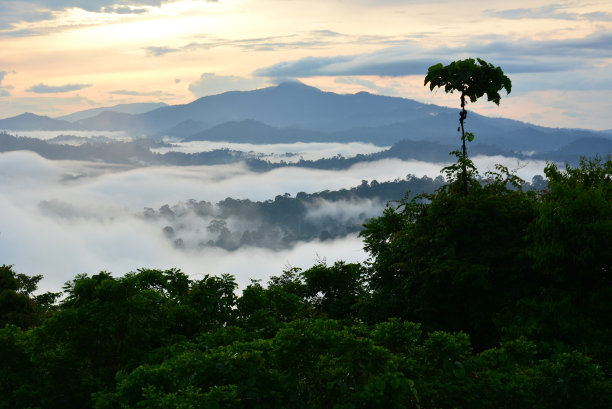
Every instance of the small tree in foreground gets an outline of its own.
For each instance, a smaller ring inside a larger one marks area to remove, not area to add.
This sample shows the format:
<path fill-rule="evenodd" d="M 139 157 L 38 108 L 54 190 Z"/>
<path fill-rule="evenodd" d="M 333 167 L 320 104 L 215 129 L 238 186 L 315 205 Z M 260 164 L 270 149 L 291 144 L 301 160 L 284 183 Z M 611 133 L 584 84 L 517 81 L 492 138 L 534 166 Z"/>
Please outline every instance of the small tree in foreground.
<path fill-rule="evenodd" d="M 462 153 L 456 152 L 459 159 L 458 168 L 451 166 L 449 169 L 451 174 L 458 170 L 461 174 L 463 194 L 467 196 L 468 184 L 468 167 L 474 170 L 474 165 L 467 159 L 466 139 L 471 142 L 474 137 L 473 133 L 465 132 L 464 124 L 467 114 L 465 107 L 467 97 L 473 103 L 479 98 L 486 94 L 489 101 L 493 101 L 498 106 L 501 98 L 499 93 L 503 87 L 509 95 L 511 91 L 511 81 L 503 72 L 500 67 L 496 67 L 479 58 L 475 61 L 473 58 L 456 61 L 444 66 L 440 63 L 429 67 L 428 72 L 425 78 L 424 85 L 429 84 L 430 90 L 443 86 L 446 93 L 457 91 L 461 93 L 460 127 L 462 135 Z"/>

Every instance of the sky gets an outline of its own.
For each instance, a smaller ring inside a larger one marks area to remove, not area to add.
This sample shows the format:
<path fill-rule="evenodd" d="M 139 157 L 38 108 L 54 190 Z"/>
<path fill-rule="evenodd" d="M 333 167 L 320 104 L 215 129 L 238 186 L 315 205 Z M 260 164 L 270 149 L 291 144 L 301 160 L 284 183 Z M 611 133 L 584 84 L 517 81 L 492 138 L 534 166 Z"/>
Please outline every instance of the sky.
<path fill-rule="evenodd" d="M 232 90 L 251 90 L 293 79 L 329 91 L 344 93 L 364 91 L 455 107 L 459 97 L 422 86 L 428 66 L 476 56 L 502 68 L 513 82 L 511 95 L 502 94 L 501 106 L 482 101 L 468 107 L 485 115 L 511 118 L 546 126 L 612 130 L 612 2 L 608 0 L 543 1 L 437 0 L 21 0 L 1 0 L 0 5 L 0 119 L 28 112 L 54 117 L 86 109 L 133 102 L 187 103 L 197 98 Z"/>

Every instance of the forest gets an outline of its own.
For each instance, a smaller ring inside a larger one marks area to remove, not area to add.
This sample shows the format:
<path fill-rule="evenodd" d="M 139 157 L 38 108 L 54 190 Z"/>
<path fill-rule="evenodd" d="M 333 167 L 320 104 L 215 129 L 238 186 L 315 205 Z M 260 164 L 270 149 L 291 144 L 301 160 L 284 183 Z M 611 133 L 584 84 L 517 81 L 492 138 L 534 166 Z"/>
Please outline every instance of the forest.
<path fill-rule="evenodd" d="M 612 408 L 612 247 L 612 158 L 583 159 L 579 165 L 560 169 L 552 163 L 546 167 L 547 189 L 525 190 L 516 176 L 499 166 L 498 172 L 479 175 L 476 168 L 467 175 L 469 189 L 465 195 L 461 169 L 447 169 L 447 183 L 436 190 L 396 202 L 365 224 L 361 236 L 371 259 L 363 264 L 319 262 L 307 269 L 289 268 L 265 282 L 253 281 L 239 292 L 232 275 L 208 276 L 195 281 L 179 270 L 142 269 L 118 277 L 108 272 L 76 276 L 60 293 L 40 293 L 35 290 L 42 277 L 16 273 L 10 264 L 0 267 L 0 408 L 427 408 Z"/>
<path fill-rule="evenodd" d="M 279 168 L 291 166 L 318 169 L 347 169 L 358 163 L 379 161 L 385 159 L 417 160 L 431 162 L 445 162 L 449 160 L 448 152 L 453 149 L 451 145 L 434 141 L 405 139 L 394 142 L 390 148 L 383 148 L 378 152 L 347 157 L 339 155 L 312 160 L 287 156 L 286 160 L 272 161 L 265 154 L 254 152 L 247 152 L 224 148 L 192 153 L 186 153 L 172 150 L 158 154 L 154 150 L 162 148 L 169 149 L 176 148 L 175 144 L 145 138 L 126 141 L 118 141 L 102 136 L 85 138 L 72 135 L 60 135 L 48 140 L 10 134 L 5 131 L 0 131 L 0 152 L 8 152 L 22 150 L 29 150 L 51 160 L 80 160 L 139 166 L 193 166 L 227 164 L 243 162 L 253 171 L 264 172 Z M 610 151 L 612 144 L 607 138 L 583 137 L 562 148 L 528 155 L 520 151 L 482 143 L 473 145 L 472 154 L 493 156 L 499 155 L 521 159 L 559 161 L 577 165 L 581 156 L 592 156 L 597 153 Z"/>
<path fill-rule="evenodd" d="M 291 248 L 301 241 L 319 240 L 324 241 L 345 237 L 350 234 L 359 233 L 369 219 L 381 213 L 387 205 L 396 205 L 402 200 L 407 200 L 424 193 L 430 194 L 444 185 L 444 177 L 439 176 L 435 179 L 424 176 L 420 178 L 409 174 L 406 178 L 383 182 L 362 180 L 361 184 L 351 188 L 332 191 L 328 190 L 313 193 L 299 192 L 293 198 L 288 192 L 265 201 L 252 201 L 248 199 L 236 199 L 229 197 L 214 204 L 208 201 L 192 199 L 172 205 L 165 204 L 157 209 L 146 207 L 141 215 L 147 221 L 161 226 L 164 236 L 178 248 L 187 249 L 203 249 L 209 247 L 218 247 L 231 251 L 244 247 L 256 247 L 277 250 Z M 529 182 L 520 182 L 523 190 L 538 190 L 546 187 L 546 181 L 538 175 Z M 52 211 L 53 203 L 41 202 L 38 207 Z"/>
<path fill-rule="evenodd" d="M 5 263 L 0 269 L 0 409 L 73 409 L 320 408 L 341 409 L 374 408 L 467 408 L 609 409 L 612 402 L 612 156 L 582 158 L 577 165 L 567 164 L 563 170 L 550 161 L 544 170 L 546 178 L 529 186 L 502 164 L 481 175 L 466 152 L 475 135 L 464 130 L 465 104 L 484 96 L 499 105 L 499 90 L 512 88 L 502 70 L 482 60 L 469 59 L 430 67 L 424 83 L 461 92 L 460 126 L 462 149 L 452 152 L 458 161 L 443 168 L 444 182 L 417 178 L 405 182 L 424 189 L 390 203 L 379 216 L 368 219 L 359 234 L 370 257 L 364 264 L 320 260 L 307 269 L 288 267 L 264 283 L 255 279 L 240 290 L 234 277 L 227 274 L 193 279 L 178 269 L 140 269 L 118 277 L 109 272 L 79 275 L 64 285 L 62 293 L 36 291 L 42 276 L 19 273 Z M 244 211 L 287 208 L 281 215 L 296 213 L 312 196 L 303 193 L 294 199 L 282 195 L 264 204 L 228 199 L 215 211 L 230 213 L 235 207 Z M 365 183 L 353 191 L 327 193 L 327 198 L 374 194 L 388 187 Z M 173 219 L 179 209 L 165 205 L 159 211 L 145 210 L 145 217 Z M 213 211 L 211 203 L 193 201 L 187 207 L 208 216 Z M 223 236 L 223 219 L 209 225 Z"/>
<path fill-rule="evenodd" d="M 207 201 L 190 200 L 172 205 L 165 204 L 157 210 L 145 208 L 141 216 L 146 220 L 161 226 L 165 237 L 172 241 L 178 248 L 192 249 L 210 247 L 219 247 L 232 251 L 245 246 L 265 248 L 276 250 L 290 248 L 298 242 L 318 239 L 322 241 L 331 240 L 361 231 L 363 223 L 384 209 L 386 203 L 414 193 L 431 193 L 445 182 L 443 176 L 433 179 L 426 176 L 420 178 L 410 175 L 404 179 L 385 182 L 363 180 L 360 185 L 349 189 L 311 193 L 299 192 L 293 197 L 288 193 L 276 196 L 274 200 L 254 201 L 229 197 L 215 204 Z"/>

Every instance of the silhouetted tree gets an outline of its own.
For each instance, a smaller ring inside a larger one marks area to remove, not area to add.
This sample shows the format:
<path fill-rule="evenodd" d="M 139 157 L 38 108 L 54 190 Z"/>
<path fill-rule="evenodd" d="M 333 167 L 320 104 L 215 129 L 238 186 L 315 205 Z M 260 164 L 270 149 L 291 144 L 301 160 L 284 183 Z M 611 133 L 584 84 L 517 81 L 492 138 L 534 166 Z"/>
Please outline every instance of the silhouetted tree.
<path fill-rule="evenodd" d="M 467 116 L 466 105 L 466 96 L 472 102 L 486 94 L 489 101 L 493 101 L 497 106 L 501 102 L 499 92 L 503 88 L 507 93 L 511 93 L 511 81 L 503 72 L 500 67 L 496 67 L 479 58 L 476 60 L 470 59 L 455 61 L 445 66 L 439 63 L 430 67 L 424 81 L 424 85 L 429 84 L 430 90 L 443 86 L 446 93 L 457 91 L 461 93 L 460 129 L 462 134 L 462 153 L 456 153 L 459 159 L 459 168 L 448 167 L 451 173 L 460 171 L 464 195 L 467 195 L 468 185 L 468 168 L 475 170 L 474 165 L 467 159 L 466 139 L 471 142 L 474 137 L 473 133 L 465 132 L 464 123 Z"/>

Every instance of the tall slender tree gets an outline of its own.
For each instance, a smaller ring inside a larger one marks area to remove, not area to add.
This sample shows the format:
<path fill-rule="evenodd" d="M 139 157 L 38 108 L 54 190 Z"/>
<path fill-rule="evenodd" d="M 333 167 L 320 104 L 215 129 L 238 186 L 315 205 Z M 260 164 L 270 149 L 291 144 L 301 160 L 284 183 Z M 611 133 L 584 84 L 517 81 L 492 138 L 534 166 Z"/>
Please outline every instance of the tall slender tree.
<path fill-rule="evenodd" d="M 439 87 L 443 87 L 446 93 L 460 92 L 461 107 L 460 118 L 460 126 L 462 141 L 462 151 L 459 157 L 463 192 L 466 196 L 468 191 L 468 162 L 466 144 L 466 139 L 471 142 L 474 138 L 473 133 L 465 132 L 464 123 L 467 117 L 466 107 L 468 97 L 473 104 L 479 98 L 486 94 L 489 101 L 493 101 L 498 106 L 501 98 L 499 92 L 504 88 L 509 95 L 511 91 L 511 81 L 503 72 L 500 67 L 496 67 L 479 58 L 475 60 L 470 58 L 463 60 L 455 61 L 445 66 L 440 63 L 430 66 L 423 85 L 429 84 L 430 90 Z"/>

